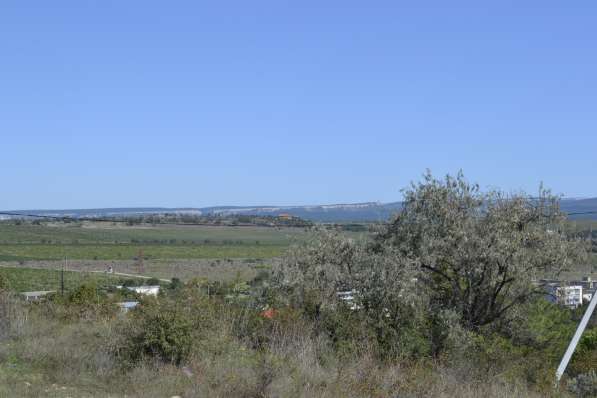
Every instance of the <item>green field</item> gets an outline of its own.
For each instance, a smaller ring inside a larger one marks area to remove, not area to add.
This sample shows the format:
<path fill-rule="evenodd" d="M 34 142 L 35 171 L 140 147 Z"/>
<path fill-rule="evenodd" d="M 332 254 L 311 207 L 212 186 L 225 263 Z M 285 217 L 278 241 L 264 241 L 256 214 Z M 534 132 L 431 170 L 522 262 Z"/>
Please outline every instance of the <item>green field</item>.
<path fill-rule="evenodd" d="M 229 244 L 225 245 L 204 244 L 192 245 L 142 244 L 100 244 L 74 244 L 70 245 L 62 244 L 0 244 L 0 261 L 58 260 L 66 258 L 70 259 L 119 260 L 130 260 L 139 255 L 139 250 L 143 250 L 144 259 L 202 259 L 247 258 L 262 259 L 276 257 L 282 254 L 286 247 L 282 245 Z"/>
<path fill-rule="evenodd" d="M 103 222 L 92 223 L 88 222 L 80 223 L 35 225 L 27 224 L 17 225 L 6 223 L 0 223 L 0 243 L 49 243 L 53 244 L 94 243 L 158 243 L 169 244 L 173 243 L 188 244 L 212 243 L 217 244 L 247 244 L 286 245 L 292 240 L 304 236 L 304 230 L 300 228 L 239 227 L 199 226 L 176 226 L 166 225 L 150 226 L 152 225 L 130 227 L 119 224 L 115 225 L 111 223 Z"/>
<path fill-rule="evenodd" d="M 104 271 L 110 266 L 116 272 L 168 279 L 175 277 L 185 281 L 194 278 L 203 278 L 213 281 L 251 280 L 262 269 L 269 269 L 293 242 L 300 242 L 306 235 L 305 230 L 299 228 L 193 226 L 150 225 L 132 226 L 102 222 L 22 224 L 0 222 L 0 266 L 13 268 L 3 268 L 0 272 L 9 273 L 14 290 L 54 290 L 58 288 L 59 271 L 66 257 L 68 261 L 68 285 L 76 285 L 87 278 L 99 281 L 110 276 L 89 271 Z M 138 256 L 143 251 L 143 268 L 139 266 Z"/>
<path fill-rule="evenodd" d="M 0 275 L 6 279 L 11 290 L 17 291 L 58 290 L 61 288 L 61 272 L 58 270 L 9 267 L 0 267 Z M 72 290 L 83 283 L 88 282 L 96 283 L 99 286 L 109 286 L 117 284 L 125 278 L 107 274 L 66 271 L 64 273 L 64 284 L 65 290 Z"/>
<path fill-rule="evenodd" d="M 142 248 L 145 259 L 211 259 L 244 258 L 264 259 L 280 256 L 292 242 L 302 239 L 305 233 L 303 229 L 291 228 L 179 226 L 158 226 L 128 227 L 106 223 L 96 223 L 41 225 L 0 223 L 0 261 L 60 260 L 66 257 L 70 259 L 107 260 L 130 260 L 137 256 Z"/>

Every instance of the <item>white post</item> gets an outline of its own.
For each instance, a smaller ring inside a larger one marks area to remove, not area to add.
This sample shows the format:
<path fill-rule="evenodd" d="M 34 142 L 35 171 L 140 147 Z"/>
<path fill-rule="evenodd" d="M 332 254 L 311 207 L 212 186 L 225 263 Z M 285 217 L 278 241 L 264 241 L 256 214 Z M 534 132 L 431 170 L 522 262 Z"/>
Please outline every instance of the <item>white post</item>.
<path fill-rule="evenodd" d="M 559 382 L 571 358 L 580 339 L 597 304 L 597 291 L 595 291 L 588 307 L 568 347 L 557 369 L 556 374 L 556 383 L 560 383 Z"/>

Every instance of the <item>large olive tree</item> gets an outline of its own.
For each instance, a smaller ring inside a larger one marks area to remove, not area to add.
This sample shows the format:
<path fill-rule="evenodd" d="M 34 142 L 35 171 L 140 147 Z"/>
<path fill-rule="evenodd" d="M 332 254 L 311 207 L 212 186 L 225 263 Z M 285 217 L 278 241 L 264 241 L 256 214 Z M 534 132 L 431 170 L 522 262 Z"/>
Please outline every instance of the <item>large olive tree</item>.
<path fill-rule="evenodd" d="M 482 192 L 477 184 L 470 184 L 460 172 L 456 177 L 447 176 L 444 180 L 435 179 L 428 171 L 423 181 L 404 191 L 404 207 L 375 239 L 374 251 L 387 251 L 388 246 L 403 259 L 402 263 L 414 264 L 418 281 L 429 299 L 430 312 L 437 313 L 446 310 L 456 312 L 465 328 L 473 330 L 507 321 L 512 310 L 544 291 L 536 281 L 548 275 L 553 275 L 579 261 L 585 251 L 580 243 L 566 235 L 565 216 L 559 209 L 559 199 L 541 187 L 538 197 L 515 194 L 508 195 L 496 190 Z"/>
<path fill-rule="evenodd" d="M 448 337 L 461 333 L 492 331 L 511 332 L 516 324 L 509 321 L 524 318 L 525 304 L 546 293 L 538 281 L 542 278 L 556 275 L 563 269 L 578 263 L 587 251 L 584 245 L 566 233 L 565 215 L 559 210 L 559 199 L 542 188 L 537 198 L 515 193 L 508 195 L 495 190 L 482 192 L 477 185 L 468 183 L 462 174 L 438 180 L 428 173 L 420 183 L 414 184 L 405 191 L 402 210 L 370 239 L 354 240 L 338 232 L 319 230 L 304 244 L 291 250 L 274 272 L 273 285 L 280 300 L 304 309 L 318 320 L 321 313 L 327 314 L 345 306 L 338 292 L 352 289 L 354 298 L 350 315 L 361 320 L 354 328 L 368 329 L 376 337 L 380 347 L 391 354 L 412 355 L 422 352 L 441 353 Z"/>

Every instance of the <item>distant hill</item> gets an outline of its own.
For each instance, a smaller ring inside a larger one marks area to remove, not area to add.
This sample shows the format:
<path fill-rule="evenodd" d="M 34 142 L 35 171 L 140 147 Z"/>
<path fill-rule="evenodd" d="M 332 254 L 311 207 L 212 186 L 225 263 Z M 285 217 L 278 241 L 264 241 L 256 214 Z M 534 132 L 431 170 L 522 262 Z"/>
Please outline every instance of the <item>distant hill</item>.
<path fill-rule="evenodd" d="M 205 208 L 205 212 L 225 215 L 234 214 L 275 215 L 284 213 L 307 220 L 318 222 L 349 222 L 380 221 L 386 220 L 399 210 L 401 206 L 401 202 L 388 203 L 384 204 L 373 202 L 368 203 L 346 204 L 303 206 L 295 206 L 277 207 L 273 206 L 265 207 L 247 207 Z"/>
<path fill-rule="evenodd" d="M 586 198 L 584 199 L 565 199 L 561 201 L 561 209 L 567 213 L 576 213 L 597 212 L 597 198 Z M 568 217 L 574 219 L 590 219 L 597 220 L 597 214 L 579 214 L 575 215 L 573 214 Z"/>
<path fill-rule="evenodd" d="M 174 213 L 202 215 L 214 214 L 219 215 L 247 215 L 274 216 L 285 214 L 316 222 L 377 222 L 386 220 L 401 209 L 401 202 L 384 203 L 372 202 L 365 203 L 345 204 L 302 206 L 227 206 L 196 208 L 162 208 L 158 207 L 138 208 L 73 209 L 65 210 L 15 210 L 10 212 L 16 213 L 78 218 L 86 218 L 124 216 L 134 216 L 152 214 L 170 214 Z M 568 213 L 581 213 L 597 211 L 597 198 L 589 198 L 585 199 L 562 199 L 561 208 Z M 571 219 L 597 219 L 597 214 L 579 214 L 570 216 Z"/>

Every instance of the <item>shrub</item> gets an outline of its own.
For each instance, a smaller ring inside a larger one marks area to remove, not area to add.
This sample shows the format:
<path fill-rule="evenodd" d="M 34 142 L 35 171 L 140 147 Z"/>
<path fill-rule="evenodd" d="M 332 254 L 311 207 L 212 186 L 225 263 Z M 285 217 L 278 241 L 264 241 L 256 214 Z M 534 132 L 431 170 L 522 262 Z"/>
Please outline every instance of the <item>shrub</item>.
<path fill-rule="evenodd" d="M 123 281 L 122 284 L 123 287 L 134 287 L 138 286 L 138 281 L 137 281 L 134 279 L 127 279 Z"/>
<path fill-rule="evenodd" d="M 2 274 L 0 274 L 0 291 L 6 291 L 10 289 L 10 284 L 8 278 Z"/>
<path fill-rule="evenodd" d="M 192 320 L 176 308 L 168 307 L 154 303 L 150 304 L 145 301 L 135 313 L 132 322 L 125 324 L 129 329 L 123 331 L 125 335 L 124 346 L 119 354 L 125 364 L 134 364 L 147 357 L 154 358 L 177 365 L 187 359 L 191 351 L 194 329 Z"/>
<path fill-rule="evenodd" d="M 160 283 L 159 279 L 155 278 L 150 278 L 145 281 L 145 284 L 149 286 L 155 286 L 160 285 Z"/>
<path fill-rule="evenodd" d="M 100 300 L 100 295 L 96 285 L 86 283 L 81 285 L 75 290 L 69 294 L 68 298 L 68 302 L 77 305 L 82 305 L 87 306 L 95 304 L 99 304 Z"/>
<path fill-rule="evenodd" d="M 594 370 L 587 373 L 578 375 L 577 377 L 568 381 L 568 389 L 579 397 L 593 397 L 597 396 L 597 375 Z"/>
<path fill-rule="evenodd" d="M 147 358 L 156 359 L 163 362 L 179 365 L 188 359 L 193 348 L 198 348 L 196 343 L 200 342 L 202 337 L 209 328 L 215 328 L 217 308 L 209 299 L 202 297 L 200 293 L 190 287 L 179 292 L 174 298 L 162 297 L 159 301 L 154 298 L 144 298 L 141 303 L 131 314 L 131 318 L 124 320 L 118 329 L 120 338 L 116 343 L 114 349 L 124 366 L 132 365 Z"/>
<path fill-rule="evenodd" d="M 593 329 L 585 331 L 572 359 L 569 370 L 573 374 L 589 374 L 592 370 L 597 369 L 597 329 Z"/>
<path fill-rule="evenodd" d="M 272 286 L 280 302 L 288 304 L 302 311 L 305 316 L 317 323 L 319 330 L 323 330 L 342 351 L 360 351 L 359 345 L 371 349 L 382 357 L 411 357 L 417 355 L 428 355 L 430 351 L 428 328 L 430 323 L 424 304 L 424 297 L 417 293 L 411 266 L 390 249 L 380 252 L 369 252 L 364 244 L 349 239 L 334 231 L 319 230 L 317 234 L 303 246 L 295 247 L 275 270 L 272 279 Z M 352 291 L 350 303 L 342 300 L 338 294 L 343 291 Z"/>
<path fill-rule="evenodd" d="M 173 290 L 177 290 L 183 287 L 183 284 L 179 278 L 173 277 L 175 278 L 172 278 L 170 283 L 169 288 Z"/>
<path fill-rule="evenodd" d="M 39 306 L 41 310 L 45 311 L 48 317 L 52 317 L 66 321 L 88 320 L 89 321 L 103 319 L 108 319 L 114 316 L 118 309 L 112 300 L 103 292 L 99 290 L 95 284 L 91 283 L 84 283 L 65 296 L 57 294 L 51 296 L 49 301 L 41 303 Z"/>

